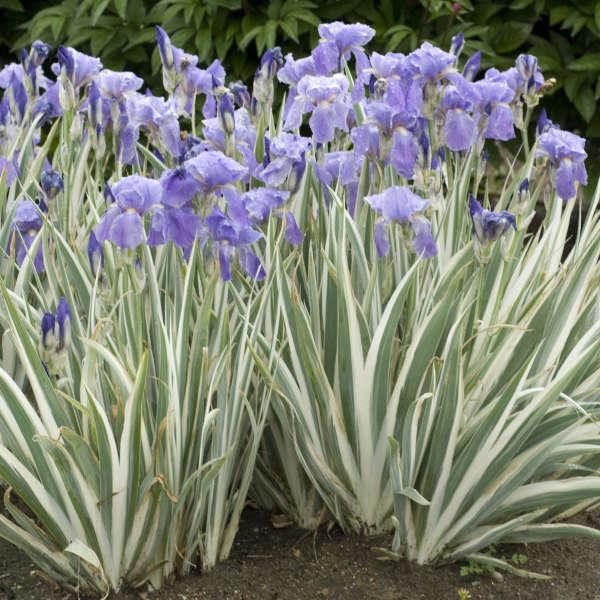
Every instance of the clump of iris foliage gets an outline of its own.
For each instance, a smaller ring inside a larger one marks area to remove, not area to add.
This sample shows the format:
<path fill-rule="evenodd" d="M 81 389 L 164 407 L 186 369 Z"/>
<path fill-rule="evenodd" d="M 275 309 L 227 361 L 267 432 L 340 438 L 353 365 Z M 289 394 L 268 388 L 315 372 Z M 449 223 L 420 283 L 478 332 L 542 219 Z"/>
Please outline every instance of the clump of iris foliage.
<path fill-rule="evenodd" d="M 251 89 L 230 80 L 218 60 L 204 69 L 157 28 L 166 97 L 151 96 L 134 73 L 104 70 L 100 60 L 61 46 L 50 69 L 43 68 L 52 50 L 40 41 L 0 72 L 0 225 L 1 269 L 0 478 L 6 486 L 0 535 L 28 553 L 38 566 L 63 585 L 102 593 L 148 584 L 158 588 L 168 578 L 197 566 L 207 569 L 228 556 L 248 494 L 263 507 L 284 512 L 306 528 L 333 519 L 347 532 L 396 531 L 389 555 L 426 563 L 468 557 L 483 560 L 480 551 L 493 542 L 545 540 L 568 535 L 599 536 L 594 529 L 559 522 L 599 500 L 600 433 L 598 391 L 600 387 L 600 230 L 597 192 L 584 217 L 577 200 L 579 186 L 586 184 L 584 139 L 555 127 L 543 111 L 535 127 L 531 116 L 548 86 L 533 56 L 520 56 L 511 70 L 480 73 L 478 53 L 463 61 L 461 35 L 447 52 L 426 43 L 409 55 L 366 53 L 373 30 L 367 26 L 332 23 L 319 26 L 320 43 L 307 58 L 283 57 L 277 47 L 264 53 Z M 500 189 L 491 185 L 487 149 L 511 141 L 501 155 L 509 164 L 508 175 Z M 275 93 L 286 94 L 279 115 L 272 110 Z"/>

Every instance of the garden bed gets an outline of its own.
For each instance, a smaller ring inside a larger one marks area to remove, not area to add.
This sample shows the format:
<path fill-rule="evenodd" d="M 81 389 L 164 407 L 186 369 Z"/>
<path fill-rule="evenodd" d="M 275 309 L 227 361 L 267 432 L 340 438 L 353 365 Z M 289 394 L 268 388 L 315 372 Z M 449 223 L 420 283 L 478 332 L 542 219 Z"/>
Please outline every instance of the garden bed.
<path fill-rule="evenodd" d="M 336 527 L 329 532 L 322 530 L 314 536 L 296 528 L 274 529 L 267 515 L 253 510 L 246 510 L 231 558 L 210 572 L 201 576 L 194 574 L 167 587 L 159 593 L 147 595 L 148 599 L 165 600 L 318 600 L 322 599 L 367 600 L 454 600 L 459 598 L 458 591 L 462 587 L 469 591 L 471 600 L 514 600 L 518 599 L 545 600 L 600 600 L 600 542 L 584 540 L 571 540 L 518 547 L 518 551 L 528 556 L 527 569 L 552 576 L 550 581 L 536 581 L 505 574 L 500 582 L 487 575 L 462 577 L 459 565 L 437 567 L 420 567 L 404 561 L 399 563 L 379 561 L 371 550 L 373 546 L 389 547 L 389 536 L 365 539 L 344 536 Z M 42 578 L 32 575 L 33 565 L 27 558 L 0 541 L 0 600 L 75 599 L 75 595 L 56 590 Z M 600 510 L 577 517 L 576 522 L 600 528 Z M 138 595 L 121 596 L 120 600 L 134 600 Z M 506 553 L 512 554 L 516 547 L 506 547 Z"/>

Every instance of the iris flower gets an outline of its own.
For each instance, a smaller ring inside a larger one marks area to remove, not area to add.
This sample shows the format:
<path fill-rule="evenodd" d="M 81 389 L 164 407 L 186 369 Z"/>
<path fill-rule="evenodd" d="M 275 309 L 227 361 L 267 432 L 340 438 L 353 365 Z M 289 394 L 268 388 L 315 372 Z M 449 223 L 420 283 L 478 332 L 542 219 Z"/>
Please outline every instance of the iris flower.
<path fill-rule="evenodd" d="M 587 174 L 585 166 L 585 161 L 587 154 L 584 149 L 585 145 L 585 139 L 567 131 L 563 131 L 555 127 L 550 127 L 539 137 L 536 155 L 540 157 L 547 157 L 554 170 L 554 178 L 558 196 L 565 201 L 576 196 L 577 184 L 587 185 Z"/>

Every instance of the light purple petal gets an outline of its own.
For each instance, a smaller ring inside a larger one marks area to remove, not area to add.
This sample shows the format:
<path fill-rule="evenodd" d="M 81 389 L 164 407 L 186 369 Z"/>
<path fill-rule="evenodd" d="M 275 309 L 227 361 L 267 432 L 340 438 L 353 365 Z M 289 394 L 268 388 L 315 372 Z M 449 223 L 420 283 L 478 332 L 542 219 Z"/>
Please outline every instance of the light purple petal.
<path fill-rule="evenodd" d="M 145 241 L 145 235 L 142 218 L 135 212 L 123 212 L 115 218 L 108 233 L 108 239 L 121 248 L 135 248 Z"/>

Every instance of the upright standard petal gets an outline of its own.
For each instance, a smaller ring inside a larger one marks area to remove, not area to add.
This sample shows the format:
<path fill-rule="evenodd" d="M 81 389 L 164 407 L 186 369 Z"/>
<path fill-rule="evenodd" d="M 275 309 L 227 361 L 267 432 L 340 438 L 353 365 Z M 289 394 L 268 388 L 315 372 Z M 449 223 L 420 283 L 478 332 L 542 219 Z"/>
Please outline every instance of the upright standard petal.
<path fill-rule="evenodd" d="M 430 201 L 422 198 L 413 193 L 408 187 L 402 186 L 394 186 L 387 189 L 380 194 L 367 196 L 364 199 L 374 210 L 383 216 L 386 221 L 394 221 L 402 223 L 408 222 L 413 215 L 426 209 Z"/>

